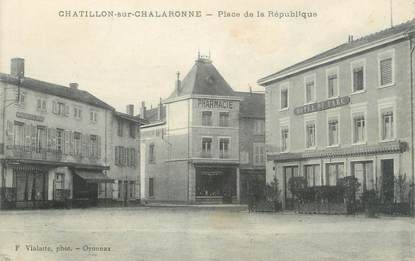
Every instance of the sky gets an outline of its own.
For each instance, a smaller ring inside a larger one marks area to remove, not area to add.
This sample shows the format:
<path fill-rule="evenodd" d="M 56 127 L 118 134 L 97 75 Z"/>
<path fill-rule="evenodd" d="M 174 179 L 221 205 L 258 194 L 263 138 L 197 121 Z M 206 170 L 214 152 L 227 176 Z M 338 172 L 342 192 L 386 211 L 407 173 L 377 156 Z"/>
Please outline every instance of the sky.
<path fill-rule="evenodd" d="M 199 50 L 202 55 L 210 54 L 214 65 L 234 90 L 248 91 L 250 86 L 255 91 L 264 91 L 256 83 L 258 79 L 347 41 L 348 35 L 353 35 L 355 39 L 391 26 L 390 0 L 314 0 L 234 1 L 226 0 L 180 0 L 158 1 L 130 0 L 117 1 L 99 0 L 36 0 L 0 0 L 0 72 L 10 73 L 10 58 L 21 57 L 25 59 L 25 76 L 67 86 L 71 82 L 79 82 L 79 88 L 86 90 L 123 112 L 127 104 L 133 104 L 137 107 L 144 100 L 148 107 L 157 105 L 160 98 L 167 98 L 173 90 L 177 70 L 183 78 L 193 66 Z M 193 18 L 139 18 L 59 17 L 59 11 L 81 11 L 122 11 L 133 12 L 140 10 L 161 12 L 174 10 L 187 11 L 201 11 L 203 17 Z M 394 25 L 413 19 L 415 15 L 415 0 L 393 0 L 392 7 Z M 278 18 L 268 15 L 269 13 L 295 11 L 316 13 L 314 18 Z M 218 12 L 238 12 L 241 17 L 219 17 Z M 256 17 L 257 11 L 264 12 L 266 17 Z M 252 12 L 255 17 L 244 17 L 245 12 Z"/>

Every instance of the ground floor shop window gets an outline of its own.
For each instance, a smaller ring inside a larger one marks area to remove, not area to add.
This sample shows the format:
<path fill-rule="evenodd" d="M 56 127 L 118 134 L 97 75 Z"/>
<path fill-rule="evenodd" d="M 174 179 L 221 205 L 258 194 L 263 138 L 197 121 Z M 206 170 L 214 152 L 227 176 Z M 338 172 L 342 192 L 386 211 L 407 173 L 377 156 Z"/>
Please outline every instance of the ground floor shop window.
<path fill-rule="evenodd" d="M 40 172 L 32 170 L 23 171 L 21 170 L 16 170 L 14 171 L 16 190 L 16 197 L 17 201 L 40 201 L 47 200 L 48 183 L 47 180 L 47 172 Z"/>
<path fill-rule="evenodd" d="M 326 185 L 330 186 L 334 186 L 337 184 L 337 180 L 344 177 L 344 163 L 330 163 L 326 165 Z"/>
<path fill-rule="evenodd" d="M 316 165 L 305 165 L 304 168 L 305 177 L 307 181 L 307 186 L 310 187 L 317 186 L 321 186 L 321 180 L 320 165 Z"/>
<path fill-rule="evenodd" d="M 196 178 L 196 196 L 203 197 L 229 197 L 236 196 L 236 176 L 234 172 L 230 170 L 226 171 L 206 170 L 208 171 L 201 171 L 197 173 Z"/>
<path fill-rule="evenodd" d="M 373 166 L 373 162 L 371 161 L 364 161 L 360 162 L 352 162 L 351 168 L 352 170 L 352 175 L 357 178 L 359 183 L 360 183 L 360 187 L 359 188 L 361 192 L 368 190 L 376 189 L 375 188 L 374 175 Z"/>
<path fill-rule="evenodd" d="M 129 184 L 129 188 L 128 190 L 129 194 L 129 198 L 131 199 L 135 198 L 135 183 L 134 181 L 130 181 Z"/>
<path fill-rule="evenodd" d="M 98 186 L 98 197 L 101 198 L 112 198 L 113 188 L 113 183 L 109 183 L 101 182 Z"/>

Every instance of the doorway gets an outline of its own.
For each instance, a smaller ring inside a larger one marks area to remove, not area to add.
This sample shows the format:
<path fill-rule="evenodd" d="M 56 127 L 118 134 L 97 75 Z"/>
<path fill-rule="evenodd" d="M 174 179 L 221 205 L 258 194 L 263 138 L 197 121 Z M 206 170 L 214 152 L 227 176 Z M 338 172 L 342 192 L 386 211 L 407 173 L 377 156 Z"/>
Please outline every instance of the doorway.
<path fill-rule="evenodd" d="M 299 176 L 298 167 L 299 166 L 287 166 L 283 168 L 283 174 L 285 186 L 284 192 L 285 204 L 285 209 L 288 210 L 293 210 L 294 208 L 294 199 L 293 194 L 291 190 L 290 184 L 290 180 L 294 177 L 295 177 Z"/>
<path fill-rule="evenodd" d="M 390 203 L 394 201 L 394 160 L 392 159 L 389 159 L 385 160 L 381 160 L 381 172 L 382 176 L 381 191 L 381 198 L 382 202 L 386 203 Z"/>

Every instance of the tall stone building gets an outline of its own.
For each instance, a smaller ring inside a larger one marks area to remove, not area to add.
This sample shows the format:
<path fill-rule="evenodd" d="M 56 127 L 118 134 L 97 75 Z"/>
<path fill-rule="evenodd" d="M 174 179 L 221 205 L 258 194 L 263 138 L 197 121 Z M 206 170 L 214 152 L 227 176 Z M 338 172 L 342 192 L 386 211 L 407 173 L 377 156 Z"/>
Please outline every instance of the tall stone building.
<path fill-rule="evenodd" d="M 255 177 L 264 182 L 264 94 L 235 92 L 216 69 L 209 58 L 199 56 L 190 72 L 181 81 L 178 74 L 174 90 L 170 96 L 153 109 L 146 109 L 145 104 L 142 105 L 140 117 L 150 122 L 142 127 L 141 152 L 141 199 L 148 201 L 160 201 L 194 203 L 238 203 L 245 199 L 248 187 L 247 183 Z"/>

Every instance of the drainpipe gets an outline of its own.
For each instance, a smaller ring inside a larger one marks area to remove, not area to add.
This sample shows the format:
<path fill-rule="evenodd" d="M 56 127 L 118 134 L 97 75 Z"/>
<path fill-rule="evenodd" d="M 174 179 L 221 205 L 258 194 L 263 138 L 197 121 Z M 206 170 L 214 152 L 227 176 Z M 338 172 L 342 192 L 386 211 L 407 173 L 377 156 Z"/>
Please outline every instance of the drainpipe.
<path fill-rule="evenodd" d="M 414 211 L 415 191 L 415 185 L 414 181 L 415 177 L 415 160 L 414 155 L 415 157 L 414 150 L 415 143 L 414 138 L 415 135 L 414 130 L 414 86 L 413 65 L 413 55 L 415 48 L 414 44 L 413 43 L 413 32 L 409 34 L 408 33 L 409 38 L 410 50 L 410 88 L 411 110 L 411 168 L 412 180 L 411 189 L 412 197 L 411 202 L 412 200 L 411 209 L 411 214 L 414 215 Z"/>

